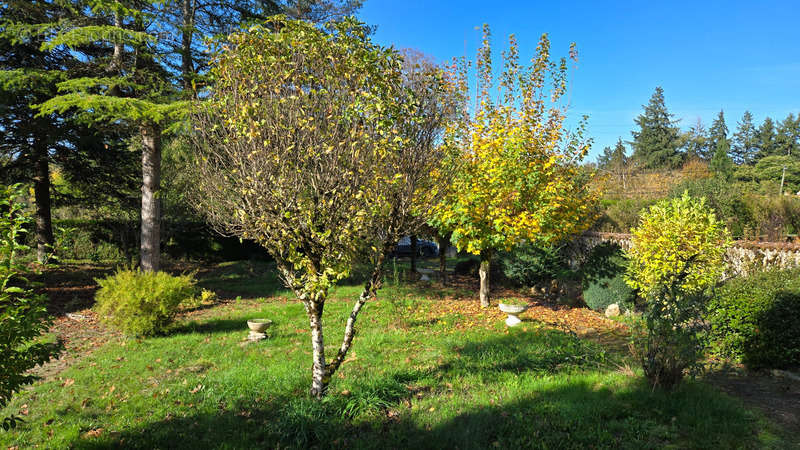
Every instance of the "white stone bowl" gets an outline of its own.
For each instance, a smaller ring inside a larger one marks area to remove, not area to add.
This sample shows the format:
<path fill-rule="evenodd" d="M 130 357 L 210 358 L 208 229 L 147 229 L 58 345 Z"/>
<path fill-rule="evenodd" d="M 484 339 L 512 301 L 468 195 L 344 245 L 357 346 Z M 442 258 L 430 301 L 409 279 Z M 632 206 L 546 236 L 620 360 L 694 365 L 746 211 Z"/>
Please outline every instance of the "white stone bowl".
<path fill-rule="evenodd" d="M 528 309 L 528 305 L 514 305 L 501 303 L 498 305 L 500 310 L 509 315 L 505 322 L 507 326 L 512 327 L 517 325 L 522 322 L 517 316 Z"/>
<path fill-rule="evenodd" d="M 501 311 L 508 314 L 520 314 L 528 309 L 528 305 L 515 305 L 500 303 L 498 306 Z"/>
<path fill-rule="evenodd" d="M 248 326 L 250 330 L 260 333 L 263 333 L 266 329 L 270 327 L 273 321 L 269 319 L 252 319 L 247 321 Z"/>

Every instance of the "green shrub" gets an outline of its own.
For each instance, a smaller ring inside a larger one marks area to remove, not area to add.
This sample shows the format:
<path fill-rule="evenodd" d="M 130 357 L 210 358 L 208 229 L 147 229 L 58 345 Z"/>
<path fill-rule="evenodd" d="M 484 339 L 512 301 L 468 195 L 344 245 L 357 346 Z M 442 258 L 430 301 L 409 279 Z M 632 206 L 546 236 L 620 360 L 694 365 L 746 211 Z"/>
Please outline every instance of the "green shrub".
<path fill-rule="evenodd" d="M 751 367 L 787 368 L 800 367 L 800 268 L 784 271 L 771 271 L 759 273 L 749 277 L 730 280 L 718 290 L 710 305 L 710 315 L 712 348 L 718 355 L 739 360 Z"/>
<path fill-rule="evenodd" d="M 642 214 L 640 224 L 632 230 L 631 247 L 625 254 L 629 261 L 626 278 L 630 286 L 639 290 L 646 296 L 650 293 L 681 280 L 681 289 L 697 293 L 717 284 L 725 270 L 724 261 L 725 252 L 731 241 L 730 234 L 723 224 L 707 206 L 704 198 L 696 199 L 684 193 L 682 197 L 661 201 Z"/>
<path fill-rule="evenodd" d="M 635 291 L 628 286 L 624 279 L 624 275 L 620 274 L 610 278 L 605 278 L 590 282 L 583 292 L 583 299 L 587 306 L 593 310 L 601 312 L 605 311 L 608 306 L 615 303 L 619 305 L 621 311 L 632 310 L 635 302 Z"/>
<path fill-rule="evenodd" d="M 695 198 L 706 198 L 706 204 L 736 237 L 743 237 L 748 233 L 752 234 L 752 230 L 757 228 L 752 209 L 747 196 L 750 192 L 741 184 L 732 183 L 718 177 L 689 180 L 675 187 L 671 193 L 671 197 L 680 198 L 684 192 Z"/>
<path fill-rule="evenodd" d="M 604 201 L 605 210 L 602 216 L 598 220 L 594 227 L 597 231 L 610 232 L 618 232 L 627 233 L 639 220 L 640 213 L 655 202 L 655 199 L 635 197 L 631 198 L 615 200 L 608 200 Z"/>
<path fill-rule="evenodd" d="M 717 285 L 725 267 L 724 260 L 725 249 L 730 243 L 729 233 L 705 204 L 704 199 L 695 199 L 684 193 L 682 197 L 659 202 L 643 214 L 639 226 L 632 230 L 631 248 L 625 253 L 629 260 L 626 272 L 626 280 L 631 287 L 638 289 L 645 298 L 643 316 L 645 328 L 633 331 L 634 352 L 640 360 L 646 377 L 652 386 L 672 389 L 680 382 L 685 371 L 693 372 L 701 367 L 699 362 L 705 347 L 704 318 L 711 289 Z"/>
<path fill-rule="evenodd" d="M 19 243 L 21 235 L 26 232 L 26 228 L 32 221 L 26 212 L 30 211 L 22 201 L 25 193 L 21 185 L 4 186 L 0 186 L 0 411 L 15 393 L 23 386 L 31 383 L 38 378 L 31 374 L 30 370 L 58 355 L 62 348 L 61 342 L 51 343 L 39 341 L 40 337 L 49 327 L 51 321 L 46 310 L 46 301 L 43 296 L 35 295 L 24 275 L 25 269 L 18 260 L 20 253 L 30 249 Z M 13 416 L 0 418 L 0 426 L 6 430 L 15 426 L 19 418 Z"/>
<path fill-rule="evenodd" d="M 569 268 L 566 261 L 560 253 L 559 248 L 554 246 L 534 246 L 526 243 L 518 246 L 509 252 L 498 252 L 499 264 L 495 265 L 500 267 L 505 278 L 512 283 L 519 286 L 533 286 L 543 281 L 568 278 Z"/>
<path fill-rule="evenodd" d="M 173 319 L 181 303 L 192 300 L 196 294 L 195 281 L 191 275 L 172 276 L 164 272 L 143 272 L 135 270 L 122 270 L 104 279 L 97 280 L 100 288 L 96 295 L 96 303 L 95 310 L 103 322 L 124 333 L 136 336 L 149 336 L 164 332 Z"/>
<path fill-rule="evenodd" d="M 632 309 L 636 298 L 635 290 L 628 286 L 624 279 L 624 275 L 626 268 L 626 261 L 622 254 L 619 245 L 606 243 L 593 248 L 580 270 L 583 283 L 583 299 L 587 306 L 594 310 L 603 312 L 610 304 L 617 303 L 621 310 Z"/>

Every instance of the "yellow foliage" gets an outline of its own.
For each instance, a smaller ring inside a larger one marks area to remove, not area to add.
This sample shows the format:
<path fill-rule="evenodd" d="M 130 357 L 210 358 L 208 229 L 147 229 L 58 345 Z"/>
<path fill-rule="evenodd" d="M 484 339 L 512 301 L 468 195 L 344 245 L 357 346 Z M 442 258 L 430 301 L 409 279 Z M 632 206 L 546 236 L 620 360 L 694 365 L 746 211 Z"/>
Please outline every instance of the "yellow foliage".
<path fill-rule="evenodd" d="M 581 232 L 590 225 L 593 212 L 589 206 L 597 200 L 598 192 L 593 189 L 578 164 L 590 147 L 582 137 L 583 121 L 573 135 L 563 128 L 567 108 L 561 101 L 566 85 L 566 62 L 562 59 L 560 66 L 550 62 L 548 37 L 543 34 L 530 67 L 520 67 L 516 44 L 512 35 L 509 51 L 505 53 L 505 68 L 496 97 L 490 94 L 493 85 L 488 30 L 485 26 L 484 44 L 477 61 L 479 86 L 477 109 L 472 117 L 467 117 L 449 129 L 444 143 L 457 149 L 457 171 L 452 183 L 452 193 L 434 211 L 434 224 L 440 228 L 452 232 L 452 241 L 461 249 L 476 254 L 486 250 L 509 249 L 523 241 L 548 241 Z M 465 68 L 455 76 L 465 77 Z M 549 90 L 545 80 L 552 80 Z"/>

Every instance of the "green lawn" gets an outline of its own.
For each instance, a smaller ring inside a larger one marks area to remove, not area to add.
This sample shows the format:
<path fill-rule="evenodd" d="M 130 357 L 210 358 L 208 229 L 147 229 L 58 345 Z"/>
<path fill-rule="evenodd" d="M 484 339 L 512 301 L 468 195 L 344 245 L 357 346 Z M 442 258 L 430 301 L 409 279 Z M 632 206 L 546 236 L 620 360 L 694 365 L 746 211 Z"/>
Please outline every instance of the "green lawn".
<path fill-rule="evenodd" d="M 42 382 L 18 395 L 1 414 L 22 413 L 26 422 L 10 433 L 0 432 L 0 449 L 8 446 L 51 448 L 192 448 L 335 447 L 358 448 L 664 448 L 785 448 L 791 445 L 779 429 L 732 398 L 701 382 L 688 382 L 672 394 L 651 391 L 638 376 L 620 368 L 627 361 L 597 345 L 530 320 L 510 331 L 499 321 L 465 329 L 456 325 L 470 319 L 456 313 L 432 318 L 437 301 L 430 291 L 410 288 L 384 288 L 380 300 L 368 304 L 360 317 L 360 329 L 349 358 L 333 381 L 329 395 L 322 403 L 309 399 L 310 346 L 307 322 L 300 303 L 285 299 L 276 288 L 269 299 L 258 302 L 245 301 L 204 311 L 201 320 L 179 322 L 169 335 L 157 338 L 111 342 L 60 374 L 59 379 Z M 326 308 L 326 341 L 330 347 L 338 344 L 351 301 L 333 299 Z M 267 317 L 275 321 L 268 340 L 243 346 L 246 318 Z M 274 275 L 254 273 L 249 286 L 274 287 Z M 210 275 L 203 284 L 222 288 L 226 277 L 224 270 Z M 231 270 L 227 281 L 241 288 L 248 284 Z M 338 289 L 336 297 L 355 297 L 356 286 Z"/>

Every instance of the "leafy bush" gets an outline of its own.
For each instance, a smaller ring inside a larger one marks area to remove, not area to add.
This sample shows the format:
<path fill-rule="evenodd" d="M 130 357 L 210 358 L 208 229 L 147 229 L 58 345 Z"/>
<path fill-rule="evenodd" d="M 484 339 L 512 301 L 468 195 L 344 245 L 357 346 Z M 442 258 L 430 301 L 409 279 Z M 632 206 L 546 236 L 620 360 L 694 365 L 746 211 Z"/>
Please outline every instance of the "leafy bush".
<path fill-rule="evenodd" d="M 35 341 L 49 328 L 50 322 L 46 310 L 44 297 L 35 295 L 29 287 L 28 281 L 22 276 L 24 269 L 17 261 L 20 252 L 28 250 L 27 246 L 19 244 L 21 234 L 26 232 L 25 226 L 32 221 L 27 215 L 25 206 L 20 200 L 23 196 L 23 191 L 20 185 L 0 187 L 0 410 L 6 405 L 13 393 L 18 391 L 23 386 L 32 383 L 36 378 L 27 371 L 48 361 L 61 351 L 61 342 L 49 343 Z M 6 418 L 1 418 L 0 426 L 7 430 L 17 424 L 18 418 L 13 416 Z"/>
<path fill-rule="evenodd" d="M 652 386 L 671 389 L 680 382 L 686 370 L 693 371 L 700 368 L 699 362 L 705 345 L 703 338 L 705 312 L 710 291 L 718 282 L 724 270 L 724 252 L 730 241 L 729 233 L 706 206 L 703 199 L 697 200 L 684 193 L 683 197 L 659 202 L 642 215 L 640 225 L 632 231 L 632 246 L 626 254 L 629 259 L 625 280 L 633 288 L 639 289 L 645 298 L 643 316 L 645 327 L 634 331 L 634 349 L 642 365 L 645 375 Z"/>
<path fill-rule="evenodd" d="M 654 199 L 637 197 L 617 200 L 608 200 L 604 201 L 606 207 L 604 212 L 594 227 L 597 231 L 610 232 L 620 232 L 627 233 L 638 221 L 641 212 L 654 203 Z"/>
<path fill-rule="evenodd" d="M 741 184 L 730 183 L 718 177 L 685 181 L 672 190 L 671 197 L 680 198 L 684 192 L 695 198 L 705 198 L 707 206 L 715 213 L 716 217 L 723 221 L 734 236 L 741 237 L 753 231 L 757 226 L 753 216 L 752 208 L 747 199 L 747 192 Z"/>
<path fill-rule="evenodd" d="M 622 255 L 619 246 L 615 244 L 602 244 L 594 247 L 581 268 L 581 273 L 583 281 L 583 299 L 587 306 L 596 311 L 604 311 L 610 304 L 617 303 L 622 310 L 633 308 L 636 295 L 635 290 L 628 286 L 624 279 L 626 260 Z"/>
<path fill-rule="evenodd" d="M 724 271 L 724 260 L 725 252 L 731 241 L 729 232 L 705 204 L 705 199 L 695 199 L 684 193 L 682 197 L 661 201 L 647 210 L 642 216 L 639 226 L 631 230 L 632 236 L 632 246 L 626 255 L 629 260 L 626 280 L 631 287 L 638 289 L 646 296 L 666 286 L 671 286 L 680 280 L 682 289 L 688 292 L 702 291 L 718 283 Z"/>
<path fill-rule="evenodd" d="M 196 294 L 195 281 L 191 275 L 172 276 L 164 272 L 143 272 L 135 270 L 120 270 L 115 274 L 104 279 L 97 280 L 100 288 L 96 295 L 96 303 L 95 310 L 103 322 L 127 334 L 137 336 L 148 336 L 162 333 L 172 321 L 181 303 L 192 300 Z"/>
<path fill-rule="evenodd" d="M 596 311 L 603 312 L 610 305 L 615 303 L 619 305 L 621 311 L 632 310 L 635 303 L 635 291 L 626 284 L 623 274 L 619 274 L 611 278 L 605 278 L 590 282 L 583 292 L 583 297 L 584 301 L 588 307 Z"/>
<path fill-rule="evenodd" d="M 723 287 L 718 290 L 710 305 L 710 315 L 712 347 L 719 356 L 737 359 L 752 367 L 787 368 L 800 366 L 800 273 L 800 268 L 786 271 L 771 271 L 759 273 L 748 277 L 729 280 Z"/>
<path fill-rule="evenodd" d="M 533 286 L 544 281 L 565 278 L 570 270 L 558 247 L 545 245 L 537 246 L 526 243 L 518 246 L 510 252 L 502 252 L 498 254 L 499 265 L 505 278 L 518 286 Z"/>

